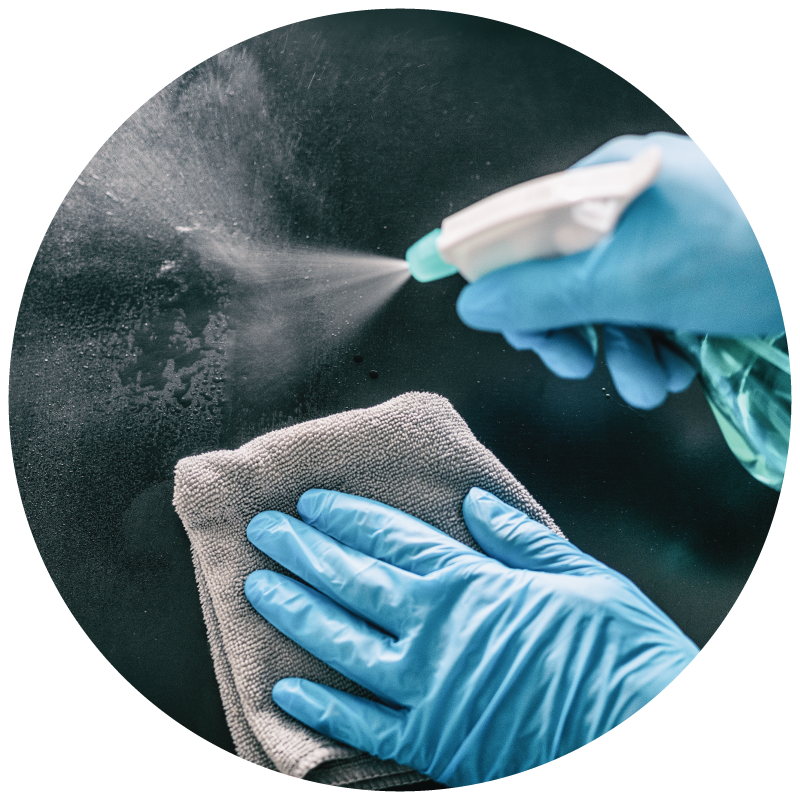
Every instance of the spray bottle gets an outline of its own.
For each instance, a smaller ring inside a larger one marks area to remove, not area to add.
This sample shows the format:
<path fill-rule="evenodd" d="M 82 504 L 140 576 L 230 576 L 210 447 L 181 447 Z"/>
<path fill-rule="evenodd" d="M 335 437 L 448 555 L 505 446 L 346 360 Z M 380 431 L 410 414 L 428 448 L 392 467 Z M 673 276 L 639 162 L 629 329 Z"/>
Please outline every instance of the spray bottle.
<path fill-rule="evenodd" d="M 405 255 L 409 271 L 418 281 L 428 282 L 459 273 L 470 283 L 499 268 L 535 259 L 551 259 L 589 250 L 614 229 L 626 208 L 657 179 L 662 159 L 661 148 L 653 145 L 630 160 L 571 169 L 522 183 L 486 198 L 446 218 L 441 225 L 411 246 Z M 790 375 L 784 337 L 738 339 L 706 336 L 678 331 L 660 331 L 655 333 L 697 369 L 704 392 L 730 449 L 746 469 L 762 483 L 780 490 L 787 458 L 790 420 Z M 586 340 L 596 342 L 597 336 L 592 326 L 583 326 Z"/>

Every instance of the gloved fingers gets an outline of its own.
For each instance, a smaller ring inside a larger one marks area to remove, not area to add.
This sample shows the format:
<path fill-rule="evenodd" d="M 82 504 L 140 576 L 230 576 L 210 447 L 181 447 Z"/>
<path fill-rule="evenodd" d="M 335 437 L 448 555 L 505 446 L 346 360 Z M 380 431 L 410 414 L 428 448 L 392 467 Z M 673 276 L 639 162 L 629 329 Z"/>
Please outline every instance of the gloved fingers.
<path fill-rule="evenodd" d="M 290 571 L 345 608 L 398 637 L 402 634 L 403 622 L 408 619 L 407 604 L 414 592 L 414 583 L 417 577 L 363 553 L 319 531 L 302 521 L 276 511 L 259 513 L 248 525 L 247 536 L 250 542 Z"/>
<path fill-rule="evenodd" d="M 388 708 L 375 702 L 299 678 L 285 678 L 274 685 L 271 695 L 275 703 L 287 713 L 322 734 L 383 759 L 391 759 L 397 751 L 407 711 Z"/>
<path fill-rule="evenodd" d="M 668 393 L 679 393 L 688 388 L 697 373 L 696 369 L 685 359 L 667 345 L 654 338 L 654 343 L 656 354 L 665 372 L 667 381 L 666 386 Z"/>
<path fill-rule="evenodd" d="M 463 512 L 465 523 L 473 536 L 485 553 L 509 567 L 550 573 L 584 575 L 609 571 L 605 566 L 543 525 L 484 490 L 474 486 L 467 495 L 463 503 Z"/>
<path fill-rule="evenodd" d="M 395 640 L 345 609 L 321 593 L 293 579 L 269 570 L 259 570 L 250 574 L 245 583 L 245 595 L 256 610 L 272 625 L 303 648 L 347 677 L 378 695 L 391 700 L 392 685 L 396 684 L 391 666 L 396 662 Z"/>
<path fill-rule="evenodd" d="M 652 409 L 662 404 L 667 396 L 667 374 L 655 351 L 653 342 L 648 332 L 641 328 L 605 325 L 603 331 L 606 362 L 615 386 L 622 399 L 633 407 L 643 409 Z"/>
<path fill-rule="evenodd" d="M 602 313 L 596 313 L 596 294 L 593 280 L 596 262 L 601 259 L 610 239 L 606 238 L 591 250 L 557 259 L 527 261 L 490 272 L 462 289 L 457 301 L 456 310 L 463 323 L 474 329 L 494 332 L 561 329 L 596 322 L 602 318 Z"/>
<path fill-rule="evenodd" d="M 302 495 L 297 506 L 300 516 L 309 524 L 339 541 L 376 558 L 412 573 L 423 576 L 442 568 L 456 559 L 481 557 L 475 551 L 415 517 L 379 502 L 335 491 L 312 489 Z"/>
<path fill-rule="evenodd" d="M 576 327 L 538 332 L 504 331 L 503 335 L 510 345 L 518 350 L 533 350 L 550 370 L 559 377 L 570 379 L 581 379 L 587 377 L 594 368 L 597 351 L 597 336 L 593 326 L 578 326 Z"/>

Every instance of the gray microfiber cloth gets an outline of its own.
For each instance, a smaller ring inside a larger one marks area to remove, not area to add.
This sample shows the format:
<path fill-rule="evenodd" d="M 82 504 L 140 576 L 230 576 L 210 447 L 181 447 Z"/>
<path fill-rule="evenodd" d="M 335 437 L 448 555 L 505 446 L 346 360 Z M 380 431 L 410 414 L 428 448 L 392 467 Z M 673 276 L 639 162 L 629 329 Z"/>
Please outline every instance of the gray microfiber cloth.
<path fill-rule="evenodd" d="M 392 505 L 431 524 L 460 541 L 476 547 L 462 519 L 461 504 L 470 487 L 477 486 L 491 492 L 562 535 L 552 519 L 505 468 L 475 437 L 448 401 L 438 395 L 413 392 L 371 408 L 353 410 L 268 433 L 233 451 L 217 451 L 181 460 L 176 466 L 174 504 L 189 535 L 202 607 L 226 718 L 239 756 L 285 774 L 332 785 L 377 789 L 419 782 L 426 779 L 410 768 L 371 757 L 319 734 L 285 714 L 271 700 L 271 689 L 279 679 L 295 675 L 363 696 L 368 693 L 314 657 L 271 626 L 249 604 L 242 588 L 251 571 L 266 568 L 288 573 L 249 543 L 245 528 L 256 514 L 268 508 L 297 516 L 296 502 L 309 488 L 324 488 L 363 496 Z"/>

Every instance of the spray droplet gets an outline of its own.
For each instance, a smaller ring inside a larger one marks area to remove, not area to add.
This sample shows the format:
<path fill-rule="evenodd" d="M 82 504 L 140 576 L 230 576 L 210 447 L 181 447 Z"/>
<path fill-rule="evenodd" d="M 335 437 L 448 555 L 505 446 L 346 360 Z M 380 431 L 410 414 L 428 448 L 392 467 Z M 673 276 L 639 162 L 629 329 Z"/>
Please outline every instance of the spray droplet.
<path fill-rule="evenodd" d="M 374 370 L 374 369 L 369 371 L 369 377 L 373 379 L 377 379 L 378 378 L 378 374 L 377 370 Z"/>
<path fill-rule="evenodd" d="M 357 354 L 353 356 L 353 361 L 356 363 L 362 363 L 364 359 L 362 355 Z"/>

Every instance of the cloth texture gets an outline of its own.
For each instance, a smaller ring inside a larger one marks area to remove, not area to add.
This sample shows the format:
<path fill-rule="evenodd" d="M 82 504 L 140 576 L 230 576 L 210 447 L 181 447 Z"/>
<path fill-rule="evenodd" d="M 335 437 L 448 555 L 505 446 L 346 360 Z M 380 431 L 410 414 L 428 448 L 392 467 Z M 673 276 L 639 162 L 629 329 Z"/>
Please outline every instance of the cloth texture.
<path fill-rule="evenodd" d="M 449 402 L 436 394 L 411 392 L 370 408 L 353 410 L 270 432 L 233 451 L 217 451 L 182 459 L 176 466 L 173 502 L 189 536 L 203 614 L 226 718 L 239 756 L 282 773 L 322 783 L 364 789 L 380 789 L 420 782 L 427 778 L 405 766 L 374 758 L 319 734 L 284 713 L 271 699 L 272 686 L 283 677 L 300 677 L 369 698 L 369 693 L 314 657 L 270 625 L 247 601 L 243 586 L 249 573 L 264 568 L 290 574 L 247 541 L 246 526 L 257 513 L 270 509 L 297 516 L 296 502 L 311 487 L 337 490 L 383 502 L 415 516 L 478 550 L 462 518 L 461 503 L 473 485 L 486 490 L 563 536 L 552 519 L 490 451 L 480 444 Z"/>

